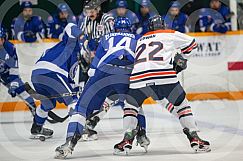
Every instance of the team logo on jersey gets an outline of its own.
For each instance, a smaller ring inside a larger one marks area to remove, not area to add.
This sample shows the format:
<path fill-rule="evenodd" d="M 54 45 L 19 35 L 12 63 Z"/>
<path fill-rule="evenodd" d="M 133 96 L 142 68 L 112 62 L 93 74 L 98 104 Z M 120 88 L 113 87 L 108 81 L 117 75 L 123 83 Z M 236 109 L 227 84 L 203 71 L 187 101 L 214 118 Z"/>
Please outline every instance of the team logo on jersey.
<path fill-rule="evenodd" d="M 98 31 L 100 32 L 104 31 L 104 26 L 102 25 L 98 25 L 97 28 Z"/>
<path fill-rule="evenodd" d="M 0 59 L 0 73 L 2 73 L 6 70 L 5 65 L 5 61 Z"/>
<path fill-rule="evenodd" d="M 10 59 L 9 54 L 6 54 L 5 59 L 5 60 L 9 60 Z"/>

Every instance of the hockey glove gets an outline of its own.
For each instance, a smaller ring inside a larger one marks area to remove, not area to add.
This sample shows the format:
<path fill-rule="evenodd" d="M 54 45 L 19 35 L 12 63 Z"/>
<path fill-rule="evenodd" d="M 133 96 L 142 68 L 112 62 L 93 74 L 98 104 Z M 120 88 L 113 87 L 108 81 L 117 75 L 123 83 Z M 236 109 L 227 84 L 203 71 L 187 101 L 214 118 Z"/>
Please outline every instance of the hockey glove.
<path fill-rule="evenodd" d="M 16 97 L 17 93 L 16 94 L 16 89 L 19 88 L 19 83 L 17 82 L 12 82 L 11 81 L 10 86 L 8 90 L 8 92 L 12 97 Z"/>
<path fill-rule="evenodd" d="M 177 74 L 186 69 L 187 67 L 187 59 L 183 58 L 184 57 L 180 54 L 176 54 L 174 58 L 173 67 L 173 68 L 177 73 Z"/>

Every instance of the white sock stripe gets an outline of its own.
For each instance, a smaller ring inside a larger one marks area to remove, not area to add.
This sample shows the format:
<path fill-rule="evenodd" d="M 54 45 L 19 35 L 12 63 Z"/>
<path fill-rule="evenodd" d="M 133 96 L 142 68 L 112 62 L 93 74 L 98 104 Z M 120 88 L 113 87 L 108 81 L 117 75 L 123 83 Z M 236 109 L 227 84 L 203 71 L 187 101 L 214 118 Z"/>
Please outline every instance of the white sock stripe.
<path fill-rule="evenodd" d="M 86 118 L 83 116 L 79 114 L 74 114 L 76 115 L 71 116 L 71 118 L 69 122 L 70 123 L 78 123 L 82 125 L 85 125 L 86 121 Z"/>
<path fill-rule="evenodd" d="M 23 99 L 25 100 L 31 96 L 25 91 L 19 94 L 19 96 Z"/>
<path fill-rule="evenodd" d="M 36 111 L 36 115 L 42 118 L 47 118 L 48 116 L 48 112 L 46 112 L 43 110 L 42 110 L 40 106 L 38 107 L 37 107 Z"/>

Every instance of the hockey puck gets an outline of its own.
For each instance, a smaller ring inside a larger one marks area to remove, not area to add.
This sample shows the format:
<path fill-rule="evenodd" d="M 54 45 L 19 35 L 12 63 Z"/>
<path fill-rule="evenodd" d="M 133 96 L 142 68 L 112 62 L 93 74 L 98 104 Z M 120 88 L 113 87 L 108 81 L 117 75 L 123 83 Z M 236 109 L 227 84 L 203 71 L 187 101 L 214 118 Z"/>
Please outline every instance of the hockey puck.
<path fill-rule="evenodd" d="M 43 140 L 44 142 L 46 138 L 44 136 L 40 136 L 39 139 L 39 140 L 43 142 Z"/>

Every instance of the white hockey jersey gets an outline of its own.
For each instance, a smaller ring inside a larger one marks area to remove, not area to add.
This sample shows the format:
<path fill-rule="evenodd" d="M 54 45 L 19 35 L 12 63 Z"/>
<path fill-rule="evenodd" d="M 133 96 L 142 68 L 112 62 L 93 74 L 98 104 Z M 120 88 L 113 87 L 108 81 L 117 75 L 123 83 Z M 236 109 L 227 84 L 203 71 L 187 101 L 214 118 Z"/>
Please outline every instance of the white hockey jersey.
<path fill-rule="evenodd" d="M 132 74 L 130 78 L 130 88 L 135 89 L 153 85 L 160 85 L 177 83 L 178 81 L 177 75 L 173 68 L 173 57 L 175 53 L 180 49 L 182 54 L 186 56 L 190 54 L 192 50 L 197 48 L 197 44 L 194 38 L 179 32 L 172 30 L 158 30 L 156 31 L 149 32 L 139 39 L 138 42 L 136 52 L 136 56 L 134 68 Z"/>

